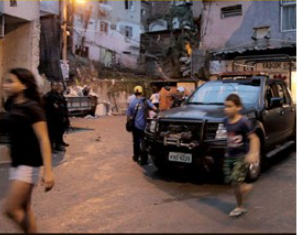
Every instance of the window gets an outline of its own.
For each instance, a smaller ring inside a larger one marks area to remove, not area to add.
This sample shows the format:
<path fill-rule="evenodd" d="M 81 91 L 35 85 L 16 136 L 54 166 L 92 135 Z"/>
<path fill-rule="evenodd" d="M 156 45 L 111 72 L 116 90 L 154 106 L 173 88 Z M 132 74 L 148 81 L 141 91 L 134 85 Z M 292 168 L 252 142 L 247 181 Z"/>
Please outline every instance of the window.
<path fill-rule="evenodd" d="M 106 32 L 107 34 L 108 30 L 108 23 L 104 21 L 100 21 L 100 31 L 102 32 Z"/>
<path fill-rule="evenodd" d="M 15 0 L 10 0 L 10 6 L 13 7 L 17 7 L 17 1 Z"/>
<path fill-rule="evenodd" d="M 285 89 L 283 85 L 279 84 L 273 84 L 269 86 L 271 90 L 271 96 L 270 98 L 275 97 L 277 97 L 282 98 L 282 102 L 284 106 L 286 106 L 290 105 L 290 98 L 288 97 L 286 91 L 285 93 Z M 269 97 L 268 96 L 268 101 L 269 101 Z"/>
<path fill-rule="evenodd" d="M 296 1 L 286 1 L 282 0 L 281 3 L 281 31 L 295 31 L 296 29 Z"/>
<path fill-rule="evenodd" d="M 212 104 L 224 104 L 226 98 L 229 94 L 234 93 L 238 94 L 242 101 L 245 108 L 251 108 L 255 106 L 259 99 L 260 89 L 261 89 L 259 85 L 250 84 L 250 83 L 245 84 L 239 83 L 227 83 L 224 82 L 220 83 L 206 83 L 203 85 L 189 98 L 188 103 L 191 104 L 209 105 Z"/>
<path fill-rule="evenodd" d="M 290 101 L 289 97 L 287 97 L 283 86 L 281 85 L 277 85 L 278 98 L 279 97 L 283 99 L 283 104 L 286 105 L 290 105 Z"/>
<path fill-rule="evenodd" d="M 146 10 L 145 9 L 141 9 L 141 16 L 146 16 Z"/>
<path fill-rule="evenodd" d="M 225 18 L 229 17 L 240 16 L 242 15 L 242 5 L 235 5 L 237 6 L 233 6 L 221 8 L 221 18 Z"/>
<path fill-rule="evenodd" d="M 129 26 L 125 26 L 125 37 L 131 39 L 133 35 L 133 28 Z"/>
<path fill-rule="evenodd" d="M 84 46 L 80 45 L 76 45 L 75 48 L 76 48 L 75 50 L 75 54 L 79 55 L 83 57 L 88 57 L 89 55 L 89 47 Z"/>
<path fill-rule="evenodd" d="M 125 9 L 133 10 L 134 8 L 134 1 L 131 1 L 125 0 L 124 4 L 125 2 Z"/>
<path fill-rule="evenodd" d="M 265 39 L 269 39 L 270 37 L 270 27 L 268 26 L 263 26 L 261 27 L 257 27 L 253 28 L 253 34 L 251 38 L 254 40 Z"/>
<path fill-rule="evenodd" d="M 181 0 L 183 1 L 176 0 L 172 0 L 171 3 L 171 5 L 175 6 L 179 6 L 192 5 L 192 0 Z"/>
<path fill-rule="evenodd" d="M 107 4 L 107 0 L 99 0 L 99 3 L 103 4 Z"/>

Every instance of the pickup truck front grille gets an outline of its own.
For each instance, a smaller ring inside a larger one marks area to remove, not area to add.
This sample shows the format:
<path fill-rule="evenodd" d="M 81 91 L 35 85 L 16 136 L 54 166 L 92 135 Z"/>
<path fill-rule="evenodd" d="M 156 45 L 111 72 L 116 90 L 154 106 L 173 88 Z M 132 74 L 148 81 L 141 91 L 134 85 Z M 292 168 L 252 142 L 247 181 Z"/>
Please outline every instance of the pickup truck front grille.
<path fill-rule="evenodd" d="M 211 140 L 215 139 L 216 133 L 218 129 L 218 123 L 207 123 L 206 128 L 206 138 L 207 140 Z"/>
<path fill-rule="evenodd" d="M 180 134 L 184 134 L 181 136 L 183 136 L 188 139 L 191 140 L 191 139 L 198 140 L 200 139 L 200 136 L 202 124 L 200 123 L 178 123 L 164 122 L 160 122 L 159 125 L 159 136 L 163 138 L 163 136 L 167 135 Z"/>

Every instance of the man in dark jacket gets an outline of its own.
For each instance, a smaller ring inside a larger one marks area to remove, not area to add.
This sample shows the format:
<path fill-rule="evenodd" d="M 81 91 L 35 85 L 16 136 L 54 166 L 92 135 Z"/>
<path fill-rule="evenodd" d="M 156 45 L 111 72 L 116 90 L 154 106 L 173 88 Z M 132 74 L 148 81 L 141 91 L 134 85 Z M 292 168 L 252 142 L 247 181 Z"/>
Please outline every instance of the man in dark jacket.
<path fill-rule="evenodd" d="M 64 107 L 65 105 L 60 94 L 59 82 L 52 82 L 51 85 L 51 91 L 48 92 L 44 97 L 46 114 L 49 132 L 51 142 L 53 150 L 60 151 L 65 151 L 65 148 L 63 142 L 63 134 L 65 129 L 64 125 L 65 115 L 65 109 Z"/>

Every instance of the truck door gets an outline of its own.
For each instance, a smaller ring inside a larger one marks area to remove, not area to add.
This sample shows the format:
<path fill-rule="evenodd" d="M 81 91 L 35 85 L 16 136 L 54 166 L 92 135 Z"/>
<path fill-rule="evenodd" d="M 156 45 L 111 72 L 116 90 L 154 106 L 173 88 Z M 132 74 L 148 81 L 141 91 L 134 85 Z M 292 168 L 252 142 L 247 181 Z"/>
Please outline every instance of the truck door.
<path fill-rule="evenodd" d="M 280 97 L 283 98 L 283 121 L 284 123 L 282 133 L 282 137 L 284 140 L 290 137 L 293 132 L 293 128 L 295 127 L 295 113 L 296 111 L 293 103 L 291 99 L 289 91 L 285 84 L 279 84 L 277 85 Z"/>
<path fill-rule="evenodd" d="M 266 140 L 267 146 L 271 146 L 276 144 L 281 140 L 280 133 L 282 132 L 283 126 L 284 117 L 283 112 L 283 107 L 272 107 L 270 106 L 270 102 L 271 98 L 275 97 L 279 97 L 277 93 L 277 89 L 274 84 L 269 84 L 266 86 L 265 103 L 265 114 L 263 117 L 264 121 L 264 125 L 266 132 Z"/>

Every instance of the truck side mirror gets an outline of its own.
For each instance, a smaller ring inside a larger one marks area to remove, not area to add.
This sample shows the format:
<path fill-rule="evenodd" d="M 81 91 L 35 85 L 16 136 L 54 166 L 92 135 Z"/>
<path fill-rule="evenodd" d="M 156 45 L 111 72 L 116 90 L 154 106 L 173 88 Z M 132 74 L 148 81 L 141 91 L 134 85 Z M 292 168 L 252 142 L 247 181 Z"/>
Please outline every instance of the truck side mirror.
<path fill-rule="evenodd" d="M 272 99 L 271 97 L 270 104 L 270 108 L 273 108 L 282 107 L 283 104 L 282 100 L 283 102 L 283 98 L 277 97 L 273 97 Z"/>

